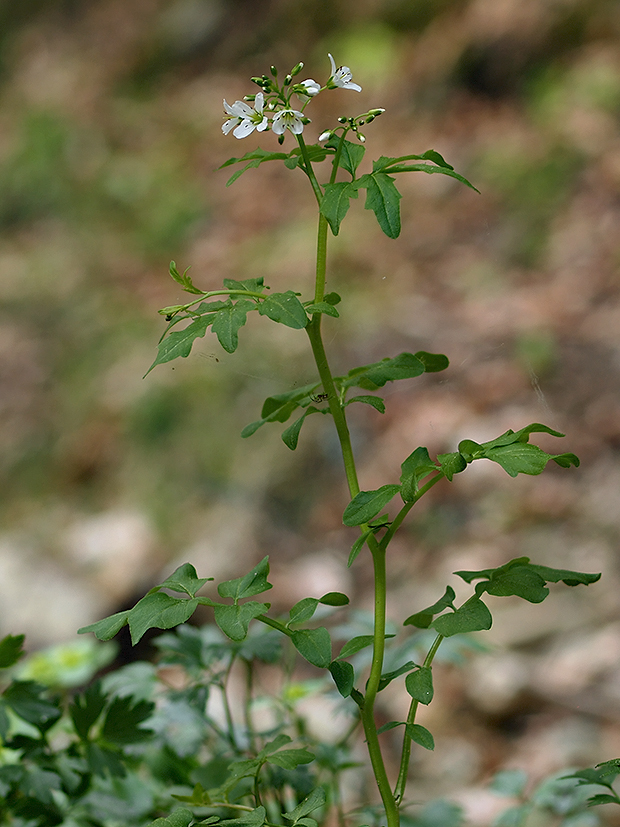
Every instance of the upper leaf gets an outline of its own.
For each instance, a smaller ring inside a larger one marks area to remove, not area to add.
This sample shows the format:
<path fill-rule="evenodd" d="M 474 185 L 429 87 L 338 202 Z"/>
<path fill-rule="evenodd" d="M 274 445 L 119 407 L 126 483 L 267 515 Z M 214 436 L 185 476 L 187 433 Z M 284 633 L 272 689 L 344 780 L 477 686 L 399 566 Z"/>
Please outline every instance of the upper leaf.
<path fill-rule="evenodd" d="M 327 220 L 334 236 L 338 236 L 340 225 L 349 210 L 351 198 L 358 198 L 357 186 L 350 182 L 336 182 L 325 185 L 324 196 L 321 202 L 320 211 Z"/>
<path fill-rule="evenodd" d="M 351 174 L 352 178 L 355 178 L 357 169 L 363 158 L 365 153 L 365 147 L 360 144 L 351 142 L 345 139 L 342 143 L 341 156 L 340 154 L 339 166 Z M 324 146 L 337 150 L 341 142 L 341 138 L 333 134 Z"/>
<path fill-rule="evenodd" d="M 293 291 L 290 290 L 283 293 L 275 293 L 267 297 L 259 306 L 259 314 L 265 315 L 274 321 L 278 322 L 294 329 L 302 329 L 306 327 L 309 320 L 305 310 L 297 297 Z"/>
<path fill-rule="evenodd" d="M 196 571 L 193 565 L 185 563 L 180 566 L 154 590 L 166 588 L 174 591 L 188 594 L 190 597 L 194 597 L 199 589 L 207 582 L 215 578 L 198 578 Z"/>
<path fill-rule="evenodd" d="M 248 311 L 255 310 L 257 306 L 255 302 L 245 299 L 234 302 L 228 300 L 223 308 L 218 311 L 212 322 L 212 331 L 216 334 L 222 348 L 229 353 L 233 353 L 237 349 L 238 343 L 238 332 L 241 327 L 245 325 Z"/>
<path fill-rule="evenodd" d="M 431 460 L 428 451 L 425 447 L 418 447 L 404 461 L 401 465 L 401 495 L 404 502 L 411 502 L 415 497 L 419 489 L 419 485 L 420 481 L 434 471 L 438 470 L 436 465 Z"/>
<path fill-rule="evenodd" d="M 428 628 L 433 620 L 434 615 L 441 613 L 445 609 L 449 607 L 453 607 L 453 602 L 456 596 L 455 591 L 449 586 L 447 586 L 444 595 L 437 601 L 429 607 L 408 617 L 403 623 L 403 625 L 412 625 L 418 628 Z"/>
<path fill-rule="evenodd" d="M 235 602 L 240 599 L 257 595 L 271 589 L 272 585 L 268 581 L 269 567 L 268 556 L 265 556 L 261 562 L 255 566 L 252 570 L 242 577 L 220 583 L 218 586 L 218 594 L 222 597 L 234 598 Z"/>
<path fill-rule="evenodd" d="M 360 491 L 347 506 L 343 515 L 343 523 L 348 526 L 357 526 L 366 523 L 378 514 L 391 499 L 399 492 L 401 486 L 394 484 L 387 484 L 376 490 L 368 491 Z"/>
<path fill-rule="evenodd" d="M 475 597 L 470 599 L 455 611 L 442 614 L 431 623 L 432 628 L 445 637 L 457 634 L 491 629 L 492 617 L 487 607 L 479 598 Z"/>
<path fill-rule="evenodd" d="M 400 203 L 401 195 L 394 183 L 394 179 L 383 172 L 374 172 L 362 176 L 356 183 L 357 188 L 365 188 L 367 192 L 365 208 L 373 211 L 382 230 L 387 236 L 394 239 L 398 237 L 401 231 L 400 210 Z"/>
<path fill-rule="evenodd" d="M 159 343 L 157 357 L 149 368 L 145 376 L 157 365 L 171 361 L 179 357 L 184 358 L 188 356 L 196 338 L 204 337 L 207 329 L 214 319 L 217 313 L 206 313 L 193 320 L 184 330 L 171 332 Z"/>

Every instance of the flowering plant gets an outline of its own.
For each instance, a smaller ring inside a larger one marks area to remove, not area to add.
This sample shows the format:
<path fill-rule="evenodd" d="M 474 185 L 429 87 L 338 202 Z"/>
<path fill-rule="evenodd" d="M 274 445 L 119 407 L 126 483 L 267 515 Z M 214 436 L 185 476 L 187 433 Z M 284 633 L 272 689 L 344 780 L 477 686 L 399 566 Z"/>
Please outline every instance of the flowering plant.
<path fill-rule="evenodd" d="M 189 354 L 195 341 L 211 330 L 227 353 L 235 352 L 249 312 L 306 334 L 317 370 L 312 382 L 266 398 L 258 417 L 244 428 L 241 437 L 248 438 L 266 424 L 293 422 L 281 432 L 286 447 L 295 451 L 306 418 L 317 413 L 332 418 L 340 448 L 350 502 L 343 504 L 343 524 L 356 532 L 347 561 L 352 566 L 364 552 L 374 576 L 374 609 L 371 633 L 347 635 L 315 622 L 347 607 L 350 598 L 339 591 L 301 599 L 286 614 L 274 613 L 263 595 L 271 589 L 267 557 L 246 574 L 218 585 L 216 594 L 202 594 L 207 581 L 187 562 L 151 590 L 134 607 L 80 629 L 107 641 L 128 625 L 134 644 L 151 628 L 168 629 L 179 626 L 178 640 L 166 635 L 164 647 L 189 675 L 188 694 L 194 706 L 204 704 L 205 672 L 225 686 L 234 662 L 242 662 L 251 676 L 257 663 L 274 661 L 273 639 L 326 675 L 352 715 L 352 727 L 333 744 L 317 744 L 308 735 L 285 692 L 280 700 L 288 710 L 275 728 L 257 728 L 249 711 L 254 699 L 252 678 L 248 676 L 245 726 L 240 728 L 227 707 L 227 731 L 214 726 L 216 755 L 199 755 L 190 774 L 195 785 L 174 794 L 179 807 L 155 823 L 160 827 L 189 827 L 192 823 L 230 827 L 317 826 L 318 822 L 345 825 L 363 820 L 398 827 L 402 818 L 412 750 L 434 750 L 434 736 L 417 719 L 419 709 L 431 703 L 434 695 L 433 661 L 445 639 L 491 628 L 493 599 L 512 595 L 536 605 L 550 595 L 548 584 L 589 585 L 601 575 L 539 565 L 522 556 L 490 569 L 454 572 L 470 589 L 463 601 L 450 585 L 430 606 L 419 606 L 413 588 L 411 612 L 401 622 L 404 631 L 396 641 L 388 630 L 387 573 L 389 544 L 421 498 L 437 484 L 451 481 L 475 461 L 489 460 L 512 476 L 541 474 L 550 461 L 563 468 L 580 465 L 574 453 L 549 453 L 529 441 L 533 434 L 564 435 L 546 425 L 532 422 L 483 442 L 465 439 L 451 452 L 432 457 L 425 446 L 414 447 L 402 463 L 400 478 L 369 491 L 360 484 L 349 426 L 350 404 L 365 404 L 382 414 L 387 406 L 380 393 L 387 384 L 445 370 L 449 363 L 445 355 L 425 351 L 405 352 L 334 375 L 324 343 L 322 322 L 339 319 L 340 294 L 327 288 L 327 248 L 329 232 L 337 236 L 353 200 L 365 189 L 365 208 L 373 212 L 382 231 L 392 239 L 401 232 L 400 199 L 395 177 L 410 172 L 445 175 L 475 190 L 436 150 L 374 160 L 370 171 L 358 174 L 365 154 L 363 127 L 370 124 L 385 110 L 372 108 L 361 115 L 342 117 L 313 144 L 304 142 L 308 104 L 324 90 L 361 90 L 347 66 L 338 67 L 330 54 L 331 75 L 323 86 L 311 78 L 296 82 L 304 64 L 298 63 L 279 83 L 277 70 L 252 79 L 261 91 L 224 107 L 223 133 L 241 139 L 254 132 L 273 132 L 282 145 L 289 131 L 297 143 L 289 152 L 256 149 L 227 161 L 222 167 L 241 165 L 227 183 L 266 162 L 277 161 L 306 175 L 318 207 L 316 273 L 313 294 L 306 297 L 292 289 L 272 293 L 262 278 L 225 279 L 222 288 L 204 291 L 172 261 L 169 274 L 192 299 L 160 310 L 168 322 L 151 368 Z M 355 739 L 360 724 L 380 805 L 370 794 L 348 813 L 343 809 L 341 776 L 351 763 L 343 758 L 343 749 Z M 108 737 L 89 746 L 96 722 L 107 706 L 103 695 L 94 690 L 74 705 L 83 754 L 96 756 L 100 766 L 116 766 Z M 399 681 L 409 709 L 403 719 L 381 724 L 377 708 L 379 693 Z M 200 605 L 212 609 L 216 630 L 201 639 L 185 624 Z M 386 739 L 393 744 L 397 729 L 402 734 L 394 778 L 385 757 Z M 459 822 L 444 809 L 439 824 L 449 827 Z M 144 721 L 150 712 L 142 705 L 132 719 Z M 327 160 L 327 175 L 316 171 Z"/>

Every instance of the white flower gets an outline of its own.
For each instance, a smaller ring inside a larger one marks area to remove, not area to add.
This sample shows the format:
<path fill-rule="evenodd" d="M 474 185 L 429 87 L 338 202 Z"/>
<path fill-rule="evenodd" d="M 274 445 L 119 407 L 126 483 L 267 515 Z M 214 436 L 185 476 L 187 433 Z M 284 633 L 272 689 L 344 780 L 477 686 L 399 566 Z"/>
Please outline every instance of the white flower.
<path fill-rule="evenodd" d="M 318 141 L 321 142 L 328 140 L 332 135 L 333 134 L 331 130 L 326 130 L 318 137 Z"/>
<path fill-rule="evenodd" d="M 294 134 L 299 134 L 303 131 L 305 118 L 302 113 L 296 110 L 289 109 L 285 109 L 278 112 L 273 119 L 272 124 L 272 129 L 275 134 L 282 135 L 287 128 L 291 130 Z"/>
<path fill-rule="evenodd" d="M 227 134 L 234 129 L 233 134 L 236 138 L 240 139 L 246 137 L 251 134 L 254 130 L 263 131 L 268 128 L 268 118 L 263 114 L 264 102 L 264 96 L 262 92 L 258 92 L 255 97 L 254 108 L 251 108 L 246 102 L 237 100 L 234 104 L 230 105 L 224 99 L 223 104 L 225 112 L 231 116 L 222 126 L 222 131 Z"/>
<path fill-rule="evenodd" d="M 300 90 L 297 92 L 301 96 L 313 97 L 318 95 L 321 90 L 321 85 L 312 79 L 308 79 L 303 81 L 298 85 L 304 87 L 304 91 Z"/>
<path fill-rule="evenodd" d="M 348 66 L 342 66 L 337 69 L 333 56 L 329 53 L 328 55 L 331 65 L 332 73 L 326 85 L 329 88 L 337 88 L 352 89 L 358 91 L 362 91 L 362 87 L 357 84 L 352 82 L 352 74 Z"/>

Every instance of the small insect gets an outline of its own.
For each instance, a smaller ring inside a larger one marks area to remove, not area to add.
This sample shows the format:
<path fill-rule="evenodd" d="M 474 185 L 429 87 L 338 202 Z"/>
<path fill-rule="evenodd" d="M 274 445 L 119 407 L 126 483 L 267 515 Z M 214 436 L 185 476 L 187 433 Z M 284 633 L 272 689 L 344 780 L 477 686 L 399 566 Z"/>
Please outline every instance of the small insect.
<path fill-rule="evenodd" d="M 310 398 L 312 402 L 317 403 L 324 401 L 328 399 L 328 394 L 326 393 L 319 393 L 321 394 L 312 395 L 311 393 Z"/>

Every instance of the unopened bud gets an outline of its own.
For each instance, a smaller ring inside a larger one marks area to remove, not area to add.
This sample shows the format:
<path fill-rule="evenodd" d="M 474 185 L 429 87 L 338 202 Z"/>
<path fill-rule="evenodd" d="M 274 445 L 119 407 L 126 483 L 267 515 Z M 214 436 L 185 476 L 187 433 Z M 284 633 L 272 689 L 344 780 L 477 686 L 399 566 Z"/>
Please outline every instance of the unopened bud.
<path fill-rule="evenodd" d="M 303 62 L 299 62 L 291 71 L 291 76 L 293 77 L 300 73 L 303 68 L 304 64 Z"/>
<path fill-rule="evenodd" d="M 384 108 L 377 108 L 369 110 L 368 114 L 374 116 L 374 117 L 378 116 L 382 114 L 386 111 Z"/>
<path fill-rule="evenodd" d="M 278 136 L 278 142 L 281 146 L 284 142 L 284 133 Z"/>
<path fill-rule="evenodd" d="M 344 124 L 348 123 L 347 122 L 347 118 L 345 117 L 340 117 L 337 119 L 339 123 Z"/>
<path fill-rule="evenodd" d="M 250 95 L 245 95 L 243 99 L 246 101 L 251 102 L 255 101 L 256 97 L 256 95 L 252 94 L 248 94 Z"/>
<path fill-rule="evenodd" d="M 264 82 L 264 78 L 255 77 L 251 77 L 251 81 L 258 85 L 262 87 Z"/>
<path fill-rule="evenodd" d="M 366 139 L 365 136 L 361 133 L 357 132 L 357 136 L 360 142 L 363 143 L 367 140 Z"/>
<path fill-rule="evenodd" d="M 284 81 L 284 86 L 288 86 L 292 82 L 292 78 L 291 74 L 287 74 Z"/>
<path fill-rule="evenodd" d="M 276 78 L 278 73 L 276 67 L 272 65 L 270 68 L 270 70 L 274 78 Z"/>
<path fill-rule="evenodd" d="M 318 137 L 318 141 L 322 142 L 328 140 L 332 135 L 332 131 L 330 130 L 326 130 Z"/>

